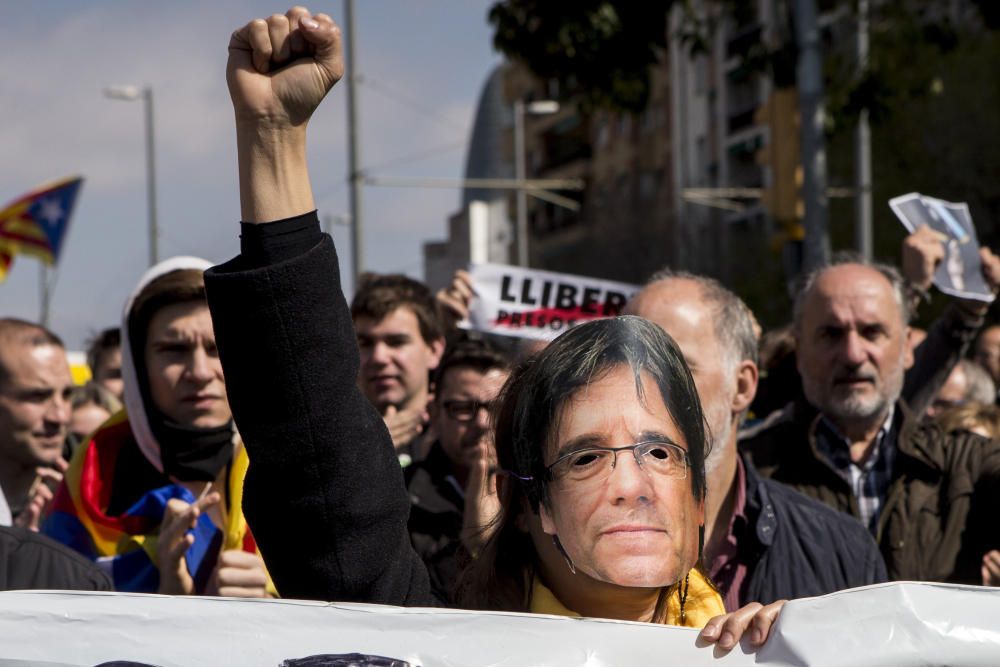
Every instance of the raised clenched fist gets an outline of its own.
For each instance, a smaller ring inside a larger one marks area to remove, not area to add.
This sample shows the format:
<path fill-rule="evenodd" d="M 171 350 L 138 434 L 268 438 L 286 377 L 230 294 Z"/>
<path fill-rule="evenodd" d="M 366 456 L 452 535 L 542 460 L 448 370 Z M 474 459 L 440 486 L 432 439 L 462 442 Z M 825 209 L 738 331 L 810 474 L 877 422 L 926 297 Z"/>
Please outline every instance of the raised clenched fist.
<path fill-rule="evenodd" d="M 258 126 L 275 128 L 296 127 L 305 124 L 326 94 L 343 75 L 344 67 L 340 29 L 327 14 L 311 14 L 306 8 L 296 7 L 283 14 L 276 14 L 266 19 L 255 19 L 234 32 L 230 41 L 227 80 L 238 123 L 250 122 Z"/>

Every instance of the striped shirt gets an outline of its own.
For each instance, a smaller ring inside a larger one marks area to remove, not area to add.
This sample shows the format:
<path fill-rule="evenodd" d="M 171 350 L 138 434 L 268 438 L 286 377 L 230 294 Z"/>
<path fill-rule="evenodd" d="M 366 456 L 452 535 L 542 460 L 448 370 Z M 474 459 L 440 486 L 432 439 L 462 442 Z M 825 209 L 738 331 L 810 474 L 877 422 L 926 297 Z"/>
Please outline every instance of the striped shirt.
<path fill-rule="evenodd" d="M 890 409 L 889 413 L 875 437 L 874 444 L 866 459 L 858 464 L 851 460 L 850 443 L 826 417 L 821 418 L 816 431 L 817 450 L 848 484 L 856 499 L 861 521 L 874 536 L 877 532 L 880 513 L 885 501 L 892 478 L 895 455 L 895 431 L 893 427 L 894 410 Z"/>

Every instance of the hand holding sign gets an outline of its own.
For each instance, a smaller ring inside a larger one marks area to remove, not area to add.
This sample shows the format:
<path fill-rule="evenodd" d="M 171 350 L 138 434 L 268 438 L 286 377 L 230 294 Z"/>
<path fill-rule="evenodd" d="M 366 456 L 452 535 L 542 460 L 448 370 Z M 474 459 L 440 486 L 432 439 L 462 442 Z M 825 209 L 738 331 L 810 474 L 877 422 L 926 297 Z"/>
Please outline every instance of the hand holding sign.
<path fill-rule="evenodd" d="M 967 204 L 949 202 L 913 193 L 889 200 L 890 207 L 909 231 L 921 235 L 909 248 L 911 257 L 911 268 L 915 273 L 918 280 L 922 280 L 927 261 L 936 264 L 933 282 L 942 292 L 959 298 L 988 304 L 994 300 L 997 281 L 987 282 L 987 277 L 993 277 L 994 269 L 984 264 L 991 262 L 992 254 L 981 253 L 970 213 Z M 936 251 L 930 251 L 930 231 L 936 232 L 943 244 L 944 256 L 935 262 Z M 924 253 L 923 266 L 912 267 L 913 252 Z M 907 249 L 904 247 L 904 273 L 907 268 Z M 928 232 L 918 231 L 927 226 Z"/>
<path fill-rule="evenodd" d="M 446 289 L 439 290 L 436 296 L 439 305 L 443 311 L 443 315 L 453 320 L 448 326 L 453 329 L 459 322 L 467 320 L 470 310 L 470 305 L 476 294 L 472 284 L 472 278 L 468 272 L 460 269 L 455 272 L 451 285 Z"/>
<path fill-rule="evenodd" d="M 936 270 L 945 257 L 945 248 L 944 243 L 949 239 L 946 235 L 934 230 L 927 225 L 922 225 L 904 239 L 902 254 L 902 274 L 911 283 L 923 291 L 927 291 L 931 287 Z"/>

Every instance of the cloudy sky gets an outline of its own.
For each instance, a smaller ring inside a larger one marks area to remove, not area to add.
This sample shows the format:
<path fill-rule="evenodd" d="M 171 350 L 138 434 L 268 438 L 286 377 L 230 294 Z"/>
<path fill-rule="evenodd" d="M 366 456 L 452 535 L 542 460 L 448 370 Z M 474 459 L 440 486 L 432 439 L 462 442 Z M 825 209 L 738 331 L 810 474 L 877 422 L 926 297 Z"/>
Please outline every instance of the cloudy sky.
<path fill-rule="evenodd" d="M 66 175 L 82 174 L 86 179 L 63 251 L 53 294 L 51 326 L 76 349 L 96 330 L 118 322 L 122 302 L 146 266 L 148 255 L 142 104 L 106 99 L 101 91 L 110 84 L 151 85 L 154 91 L 161 258 L 181 254 L 197 255 L 222 262 L 236 253 L 239 215 L 233 124 L 224 75 L 228 36 L 237 25 L 288 7 L 259 1 L 168 2 L 47 0 L 2 1 L 4 19 L 0 24 L 0 71 L 5 72 L 0 90 L 0 206 L 40 184 Z M 386 176 L 460 177 L 476 102 L 487 73 L 501 59 L 493 51 L 486 16 L 491 0 L 356 0 L 362 164 L 369 173 Z M 365 269 L 422 275 L 421 242 L 444 237 L 446 217 L 458 207 L 458 191 L 368 187 L 364 189 Z M 345 216 L 349 209 L 346 175 L 346 94 L 338 86 L 310 124 L 310 162 L 316 199 L 322 215 Z M 0 314 L 38 320 L 40 310 L 38 261 L 18 256 L 7 282 L 0 284 Z M 345 258 L 344 274 L 349 275 L 349 234 L 336 226 L 333 235 Z M 307 7 L 342 19 L 343 5 L 339 0 Z"/>

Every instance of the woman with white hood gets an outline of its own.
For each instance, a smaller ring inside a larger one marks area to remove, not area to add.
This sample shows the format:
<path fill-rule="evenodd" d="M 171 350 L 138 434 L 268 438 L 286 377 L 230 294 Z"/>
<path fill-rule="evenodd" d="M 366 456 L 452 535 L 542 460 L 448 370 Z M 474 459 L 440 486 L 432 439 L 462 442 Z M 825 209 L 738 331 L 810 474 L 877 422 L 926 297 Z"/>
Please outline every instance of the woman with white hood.
<path fill-rule="evenodd" d="M 195 257 L 177 257 L 158 264 L 145 273 L 124 307 L 122 363 L 126 409 L 109 419 L 76 453 L 53 502 L 53 511 L 43 529 L 47 534 L 96 560 L 110 574 L 118 591 L 261 597 L 275 593 L 242 512 L 242 487 L 248 459 L 233 424 L 201 274 L 211 264 Z"/>

